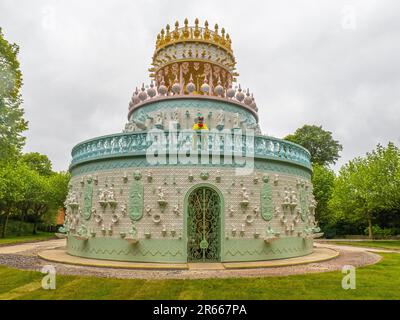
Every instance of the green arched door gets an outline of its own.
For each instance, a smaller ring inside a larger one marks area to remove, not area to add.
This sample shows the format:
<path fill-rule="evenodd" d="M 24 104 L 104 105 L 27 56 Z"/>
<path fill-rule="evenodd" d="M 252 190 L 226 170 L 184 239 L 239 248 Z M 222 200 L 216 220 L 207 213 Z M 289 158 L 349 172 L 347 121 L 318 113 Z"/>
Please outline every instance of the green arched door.
<path fill-rule="evenodd" d="M 221 204 L 221 199 L 216 191 L 209 187 L 201 186 L 192 191 L 188 196 L 187 205 L 187 214 L 188 250 L 188 262 L 199 262 L 220 261 L 220 226 Z"/>

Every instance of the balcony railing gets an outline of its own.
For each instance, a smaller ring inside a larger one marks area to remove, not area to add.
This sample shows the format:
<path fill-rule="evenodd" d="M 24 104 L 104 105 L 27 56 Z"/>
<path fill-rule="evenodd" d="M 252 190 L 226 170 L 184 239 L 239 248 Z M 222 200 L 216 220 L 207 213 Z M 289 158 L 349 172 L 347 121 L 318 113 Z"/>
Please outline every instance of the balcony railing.
<path fill-rule="evenodd" d="M 217 153 L 223 156 L 225 152 L 236 154 L 240 153 L 244 156 L 254 156 L 254 158 L 266 158 L 293 162 L 308 168 L 311 168 L 310 156 L 309 152 L 304 148 L 296 144 L 283 140 L 266 136 L 247 136 L 244 134 L 239 134 L 223 132 L 202 132 L 201 135 L 197 132 L 191 131 L 178 131 L 173 140 L 171 133 L 160 131 L 154 131 L 135 133 L 122 133 L 99 137 L 82 142 L 75 146 L 72 151 L 72 155 L 71 168 L 80 163 L 101 159 L 117 157 L 146 155 L 150 150 L 160 153 L 167 154 L 171 152 L 171 141 L 176 141 L 175 149 L 179 151 L 201 152 L 202 151 L 211 154 Z"/>

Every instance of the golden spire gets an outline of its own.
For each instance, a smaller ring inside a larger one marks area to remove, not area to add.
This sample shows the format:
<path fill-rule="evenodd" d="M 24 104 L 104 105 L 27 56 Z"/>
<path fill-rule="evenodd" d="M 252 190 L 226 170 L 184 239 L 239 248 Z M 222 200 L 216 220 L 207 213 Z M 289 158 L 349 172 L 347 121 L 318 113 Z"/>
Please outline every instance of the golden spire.
<path fill-rule="evenodd" d="M 205 22 L 205 28 L 203 36 L 205 40 L 209 40 L 210 36 L 210 32 L 208 28 L 208 24 L 209 26 L 207 19 Z"/>
<path fill-rule="evenodd" d="M 171 40 L 170 30 L 170 26 L 168 23 L 166 26 L 166 30 L 165 43 L 169 43 Z"/>
<path fill-rule="evenodd" d="M 219 38 L 220 38 L 218 34 L 218 24 L 215 24 L 214 31 L 215 29 L 213 39 L 215 43 L 218 43 L 219 42 Z"/>
<path fill-rule="evenodd" d="M 189 38 L 190 32 L 189 34 L 188 20 L 189 19 L 185 18 L 184 23 L 184 29 L 182 34 L 184 38 L 187 38 L 185 39 Z"/>
<path fill-rule="evenodd" d="M 225 30 L 223 27 L 221 30 L 221 37 L 220 42 L 223 46 L 224 45 L 226 44 L 225 35 Z"/>
<path fill-rule="evenodd" d="M 198 26 L 199 22 L 198 18 L 195 19 L 195 24 L 194 37 L 197 38 L 200 36 L 200 31 Z"/>
<path fill-rule="evenodd" d="M 179 29 L 178 31 L 179 27 L 179 23 L 177 20 L 175 23 L 175 29 L 173 33 L 173 36 L 175 40 L 178 40 L 179 38 Z"/>
<path fill-rule="evenodd" d="M 164 34 L 164 28 L 163 30 L 162 28 L 161 33 L 160 45 L 163 45 L 165 43 Z"/>

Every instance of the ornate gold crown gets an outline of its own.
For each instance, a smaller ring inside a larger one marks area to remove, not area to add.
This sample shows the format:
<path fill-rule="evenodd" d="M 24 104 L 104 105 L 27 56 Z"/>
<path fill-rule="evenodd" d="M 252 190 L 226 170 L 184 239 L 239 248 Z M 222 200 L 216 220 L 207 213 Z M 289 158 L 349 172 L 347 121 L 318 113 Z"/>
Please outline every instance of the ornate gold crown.
<path fill-rule="evenodd" d="M 179 28 L 179 24 L 178 20 L 175 24 L 175 30 L 171 31 L 169 25 L 167 24 L 166 28 L 161 30 L 160 34 L 157 35 L 156 48 L 156 52 L 165 47 L 169 45 L 174 44 L 181 42 L 196 42 L 203 43 L 212 44 L 226 50 L 231 54 L 233 54 L 231 46 L 231 40 L 229 34 L 226 34 L 224 28 L 222 28 L 220 34 L 218 24 L 215 24 L 214 31 L 210 30 L 209 27 L 208 21 L 205 21 L 204 27 L 199 27 L 199 21 L 196 17 L 195 22 L 195 26 L 188 26 L 188 20 L 187 17 L 184 21 L 184 27 Z"/>

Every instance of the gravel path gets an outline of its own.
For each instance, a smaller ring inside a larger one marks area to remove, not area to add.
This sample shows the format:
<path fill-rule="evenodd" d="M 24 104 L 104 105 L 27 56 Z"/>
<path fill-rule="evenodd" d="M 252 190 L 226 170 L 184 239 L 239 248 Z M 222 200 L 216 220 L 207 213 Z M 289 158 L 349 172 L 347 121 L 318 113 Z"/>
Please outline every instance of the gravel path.
<path fill-rule="evenodd" d="M 56 267 L 57 273 L 61 274 L 74 275 L 93 276 L 107 278 L 115 278 L 126 279 L 130 278 L 143 279 L 193 279 L 216 278 L 248 277 L 283 276 L 308 273 L 314 273 L 341 270 L 344 265 L 352 265 L 356 267 L 377 263 L 381 259 L 380 255 L 370 252 L 366 248 L 321 244 L 316 243 L 316 246 L 328 247 L 333 248 L 339 251 L 340 255 L 333 259 L 324 262 L 282 267 L 277 267 L 253 269 L 217 270 L 136 270 L 92 267 L 86 266 L 77 266 L 45 261 L 37 256 L 37 252 L 54 248 L 59 248 L 65 246 L 65 240 L 53 240 L 13 246 L 13 250 L 8 247 L 4 247 L 0 248 L 0 265 L 8 266 L 14 268 L 26 270 L 33 270 L 40 271 L 43 266 L 51 264 Z"/>

